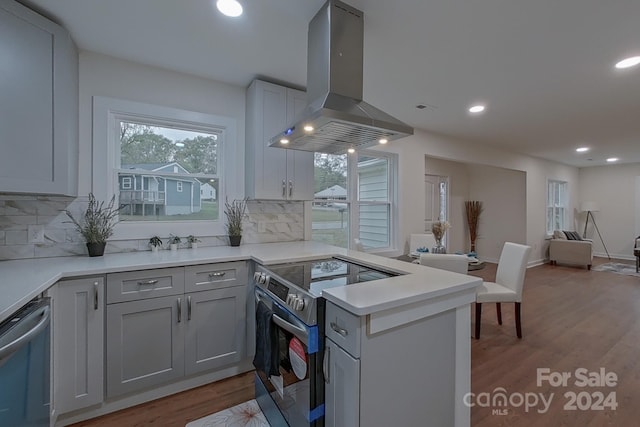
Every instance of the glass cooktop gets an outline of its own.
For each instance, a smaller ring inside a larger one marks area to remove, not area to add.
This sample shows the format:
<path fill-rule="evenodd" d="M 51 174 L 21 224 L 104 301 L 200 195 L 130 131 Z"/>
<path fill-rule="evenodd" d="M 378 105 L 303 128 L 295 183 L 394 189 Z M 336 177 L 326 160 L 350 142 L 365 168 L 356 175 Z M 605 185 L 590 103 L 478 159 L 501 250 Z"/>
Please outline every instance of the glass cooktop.
<path fill-rule="evenodd" d="M 321 296 L 322 290 L 330 288 L 392 277 L 399 275 L 398 273 L 381 270 L 359 264 L 349 261 L 337 258 L 324 259 L 286 264 L 281 264 L 267 267 L 269 270 L 281 278 L 307 291 L 315 297 Z"/>

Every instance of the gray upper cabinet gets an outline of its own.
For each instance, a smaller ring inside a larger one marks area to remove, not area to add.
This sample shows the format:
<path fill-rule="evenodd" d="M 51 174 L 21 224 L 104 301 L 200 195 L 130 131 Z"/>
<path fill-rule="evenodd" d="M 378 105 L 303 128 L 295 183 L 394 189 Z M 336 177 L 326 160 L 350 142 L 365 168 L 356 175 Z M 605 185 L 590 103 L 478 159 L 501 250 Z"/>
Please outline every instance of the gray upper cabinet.
<path fill-rule="evenodd" d="M 2 154 L 0 158 L 0 193 L 56 194 L 73 196 L 77 195 L 78 149 L 78 58 L 76 49 L 68 33 L 65 29 L 13 0 L 0 0 L 0 88 L 0 145 Z"/>
<path fill-rule="evenodd" d="M 269 139 L 285 129 L 306 106 L 306 93 L 301 91 L 258 80 L 255 80 L 247 90 L 246 139 L 246 193 L 248 197 L 258 199 L 283 200 L 312 200 L 314 186 L 313 153 L 303 151 L 269 147 Z"/>

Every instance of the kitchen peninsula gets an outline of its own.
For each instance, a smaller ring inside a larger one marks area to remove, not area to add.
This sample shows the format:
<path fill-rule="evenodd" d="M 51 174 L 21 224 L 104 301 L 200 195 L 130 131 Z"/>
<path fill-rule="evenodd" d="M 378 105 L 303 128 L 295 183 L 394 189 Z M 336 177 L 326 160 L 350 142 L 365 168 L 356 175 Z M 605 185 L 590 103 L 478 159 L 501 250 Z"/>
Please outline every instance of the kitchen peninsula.
<path fill-rule="evenodd" d="M 327 323 L 334 322 L 340 331 L 356 325 L 358 342 L 345 343 L 340 341 L 343 337 L 327 327 L 328 340 L 333 339 L 335 344 L 344 345 L 360 361 L 358 383 L 345 384 L 346 387 L 358 387 L 361 392 L 354 405 L 359 405 L 360 425 L 372 425 L 371 420 L 392 419 L 401 425 L 409 425 L 417 413 L 425 414 L 424 408 L 429 407 L 437 414 L 436 423 L 459 426 L 469 426 L 469 408 L 463 405 L 463 397 L 470 389 L 470 323 L 469 304 L 475 299 L 475 287 L 482 281 L 476 278 L 313 242 L 282 243 L 243 245 L 239 247 L 210 247 L 172 251 L 111 254 L 99 258 L 70 257 L 0 262 L 0 322 L 37 295 L 48 290 L 61 280 L 155 269 L 185 268 L 243 261 L 248 263 L 251 277 L 252 261 L 265 265 L 330 257 L 336 255 L 399 273 L 396 277 L 324 290 L 323 295 L 328 302 Z M 74 413 L 69 422 L 99 415 L 179 391 L 163 385 L 156 393 L 152 390 L 110 398 L 109 394 L 98 404 Z M 239 371 L 252 369 L 248 361 L 252 353 L 253 321 L 247 320 L 246 344 Z M 246 312 L 251 319 L 254 307 L 251 281 L 246 290 Z M 384 401 L 389 395 L 404 397 Z M 185 382 L 181 389 L 196 386 Z"/>

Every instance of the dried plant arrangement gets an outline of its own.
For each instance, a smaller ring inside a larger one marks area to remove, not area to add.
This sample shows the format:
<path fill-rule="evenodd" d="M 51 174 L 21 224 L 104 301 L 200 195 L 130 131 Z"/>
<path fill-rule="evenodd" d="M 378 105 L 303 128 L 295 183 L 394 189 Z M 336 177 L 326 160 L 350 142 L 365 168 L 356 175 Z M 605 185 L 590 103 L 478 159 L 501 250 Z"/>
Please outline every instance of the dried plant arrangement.
<path fill-rule="evenodd" d="M 475 253 L 476 247 L 476 241 L 478 236 L 478 232 L 479 218 L 481 213 L 483 209 L 481 201 L 465 201 L 465 205 L 471 245 L 470 250 Z"/>

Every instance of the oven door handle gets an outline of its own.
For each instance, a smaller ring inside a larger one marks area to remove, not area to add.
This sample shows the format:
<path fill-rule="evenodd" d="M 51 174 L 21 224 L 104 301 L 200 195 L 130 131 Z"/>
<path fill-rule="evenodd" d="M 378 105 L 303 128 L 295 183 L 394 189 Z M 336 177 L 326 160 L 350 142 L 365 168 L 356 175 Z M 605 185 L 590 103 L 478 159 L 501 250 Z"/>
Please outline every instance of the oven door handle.
<path fill-rule="evenodd" d="M 276 314 L 272 314 L 272 321 L 277 325 L 283 329 L 289 332 L 295 336 L 299 339 L 308 347 L 309 333 L 304 329 L 288 322 Z"/>

